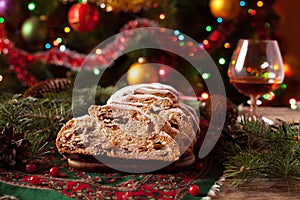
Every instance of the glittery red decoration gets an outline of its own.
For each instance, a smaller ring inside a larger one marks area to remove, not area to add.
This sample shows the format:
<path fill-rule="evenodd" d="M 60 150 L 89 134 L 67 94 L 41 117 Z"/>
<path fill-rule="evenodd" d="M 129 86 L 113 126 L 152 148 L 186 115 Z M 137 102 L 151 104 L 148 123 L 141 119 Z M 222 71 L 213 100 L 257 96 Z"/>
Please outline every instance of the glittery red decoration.
<path fill-rule="evenodd" d="M 85 32 L 87 32 L 93 30 L 97 25 L 99 21 L 99 16 L 98 12 L 96 8 L 88 4 L 84 3 L 75 3 L 70 9 L 68 13 L 68 21 L 71 26 L 74 30 Z"/>
<path fill-rule="evenodd" d="M 57 48 L 53 48 L 47 51 L 43 51 L 32 53 L 19 49 L 6 37 L 4 27 L 0 25 L 0 53 L 7 55 L 10 65 L 10 69 L 15 72 L 18 78 L 25 84 L 29 86 L 34 85 L 37 81 L 34 76 L 28 73 L 26 69 L 26 66 L 29 61 L 36 60 L 42 60 L 47 63 L 67 67 L 73 70 L 80 70 L 83 66 L 83 62 L 85 62 L 85 70 L 92 70 L 95 68 L 100 68 L 104 69 L 117 58 L 123 54 L 123 51 L 130 39 L 132 39 L 132 32 L 127 30 L 132 30 L 136 28 L 145 27 L 160 27 L 155 21 L 143 18 L 139 18 L 128 22 L 119 31 L 124 33 L 116 37 L 115 40 L 103 48 L 101 54 L 91 53 L 87 55 L 76 52 L 69 49 L 62 51 Z M 206 39 L 208 43 L 203 46 L 208 52 L 212 52 L 221 46 L 227 37 L 235 28 L 235 23 L 231 22 L 224 22 Z M 189 45 L 186 45 L 181 48 L 191 53 L 195 53 L 201 49 L 197 43 L 193 44 Z M 173 35 L 166 35 L 162 41 L 167 41 L 167 43 L 172 40 Z"/>

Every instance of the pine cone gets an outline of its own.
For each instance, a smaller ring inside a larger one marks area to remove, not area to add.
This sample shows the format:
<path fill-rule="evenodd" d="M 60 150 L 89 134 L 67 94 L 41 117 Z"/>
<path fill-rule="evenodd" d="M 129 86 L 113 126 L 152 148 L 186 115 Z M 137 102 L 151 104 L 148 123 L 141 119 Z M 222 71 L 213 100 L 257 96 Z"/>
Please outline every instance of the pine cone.
<path fill-rule="evenodd" d="M 10 139 L 4 136 L 0 136 L 0 148 L 1 146 L 0 153 L 0 166 L 2 166 L 6 164 L 10 165 L 14 165 L 16 162 L 16 149 L 14 147 L 13 143 L 11 143 Z"/>
<path fill-rule="evenodd" d="M 248 146 L 249 136 L 248 138 L 248 133 L 241 128 L 239 128 L 235 126 L 229 126 L 223 130 L 222 134 L 222 138 L 231 141 L 233 141 L 241 147 L 243 148 Z"/>
<path fill-rule="evenodd" d="M 226 98 L 226 104 L 224 101 L 224 97 L 220 95 L 215 95 L 210 98 L 214 98 L 216 103 L 214 104 L 216 104 L 213 111 L 212 108 L 211 101 L 208 101 L 205 106 L 205 111 L 204 109 L 207 118 L 210 119 L 211 117 L 211 113 L 214 112 L 219 112 L 224 110 L 225 104 L 226 106 L 226 110 L 225 127 L 226 127 L 229 125 L 233 124 L 236 122 L 238 115 L 237 111 L 236 106 L 229 98 Z"/>
<path fill-rule="evenodd" d="M 11 166 L 16 164 L 17 162 L 22 160 L 28 157 L 29 156 L 29 152 L 30 142 L 23 137 L 24 138 L 19 139 L 24 134 L 17 134 L 17 137 L 14 137 L 14 135 L 11 130 L 5 130 L 5 132 L 1 135 L 0 136 L 0 166 L 9 165 Z"/>
<path fill-rule="evenodd" d="M 23 95 L 25 97 L 31 96 L 33 97 L 40 98 L 44 97 L 45 94 L 50 93 L 56 93 L 60 92 L 65 91 L 71 87 L 71 81 L 65 78 L 58 78 L 56 79 L 50 79 L 43 81 L 39 82 L 26 90 Z"/>

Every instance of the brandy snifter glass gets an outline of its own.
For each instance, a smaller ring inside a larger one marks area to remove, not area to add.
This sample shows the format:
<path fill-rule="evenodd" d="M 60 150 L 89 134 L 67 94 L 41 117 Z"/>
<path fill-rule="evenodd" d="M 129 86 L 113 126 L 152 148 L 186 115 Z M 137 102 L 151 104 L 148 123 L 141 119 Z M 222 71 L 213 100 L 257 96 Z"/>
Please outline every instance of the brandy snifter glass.
<path fill-rule="evenodd" d="M 241 93 L 245 95 L 250 97 L 250 114 L 255 115 L 257 106 L 257 101 L 259 97 L 271 91 L 276 89 L 282 83 L 284 79 L 284 68 L 281 53 L 278 44 L 276 40 L 264 40 L 244 39 L 240 39 L 238 43 L 232 56 L 230 64 L 228 70 L 228 74 L 231 84 Z"/>

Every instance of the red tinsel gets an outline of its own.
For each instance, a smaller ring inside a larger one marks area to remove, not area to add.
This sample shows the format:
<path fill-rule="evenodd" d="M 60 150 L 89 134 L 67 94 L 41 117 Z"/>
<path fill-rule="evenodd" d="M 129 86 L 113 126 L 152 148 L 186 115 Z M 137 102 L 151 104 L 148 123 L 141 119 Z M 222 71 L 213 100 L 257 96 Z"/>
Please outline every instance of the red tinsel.
<path fill-rule="evenodd" d="M 122 55 L 127 43 L 131 38 L 132 34 L 129 30 L 142 27 L 158 27 L 159 25 L 154 21 L 144 18 L 140 18 L 127 22 L 119 31 L 124 33 L 119 35 L 113 40 L 113 42 L 107 45 L 102 49 L 100 54 L 93 53 L 87 54 L 89 55 L 79 53 L 68 49 L 62 51 L 57 48 L 52 48 L 47 51 L 43 51 L 32 53 L 27 52 L 16 47 L 14 43 L 7 38 L 4 34 L 0 34 L 0 52 L 7 55 L 10 65 L 10 69 L 14 71 L 19 79 L 28 86 L 34 85 L 37 81 L 35 77 L 28 73 L 26 66 L 29 61 L 36 60 L 42 60 L 49 64 L 53 64 L 67 67 L 73 70 L 78 70 L 82 68 L 83 61 L 85 64 L 85 70 L 91 70 L 95 68 L 105 68 L 120 56 Z M 234 24 L 224 24 L 219 29 L 215 30 L 208 38 L 209 45 L 205 45 L 204 48 L 209 52 L 211 52 L 219 47 L 230 33 L 234 30 Z M 191 53 L 197 52 L 200 46 L 191 42 L 181 48 Z M 179 42 L 174 35 L 169 37 L 169 41 Z M 4 33 L 4 29 L 0 27 L 0 33 Z"/>
<path fill-rule="evenodd" d="M 34 60 L 43 60 L 50 64 L 53 64 L 67 67 L 73 70 L 77 70 L 81 68 L 83 61 L 87 64 L 84 66 L 89 66 L 89 70 L 95 68 L 104 68 L 113 60 L 117 59 L 122 53 L 122 47 L 130 38 L 130 33 L 126 34 L 122 34 L 122 37 L 116 37 L 112 44 L 107 45 L 104 50 L 103 48 L 101 54 L 89 54 L 89 55 L 78 53 L 74 51 L 67 49 L 62 51 L 57 48 L 53 48 L 48 51 L 43 51 L 34 53 L 30 53 L 20 49 L 15 46 L 15 44 L 6 37 L 5 34 L 1 34 L 0 43 L 0 52 L 7 56 L 10 64 L 10 69 L 16 73 L 18 79 L 27 85 L 30 86 L 34 85 L 37 81 L 35 77 L 29 74 L 26 68 L 27 62 Z M 156 22 L 146 19 L 135 19 L 137 20 L 130 21 L 120 30 L 122 31 L 142 27 L 148 27 L 159 26 Z M 1 31 L 4 32 L 3 27 Z"/>

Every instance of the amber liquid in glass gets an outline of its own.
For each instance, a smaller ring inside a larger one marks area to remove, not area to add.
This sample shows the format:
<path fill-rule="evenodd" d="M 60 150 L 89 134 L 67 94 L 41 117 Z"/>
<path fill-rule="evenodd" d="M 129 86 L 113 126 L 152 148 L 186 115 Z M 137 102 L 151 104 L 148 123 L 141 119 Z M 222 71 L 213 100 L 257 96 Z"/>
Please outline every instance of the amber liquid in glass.
<path fill-rule="evenodd" d="M 231 79 L 230 81 L 241 93 L 246 95 L 249 96 L 251 95 L 256 96 L 261 96 L 273 90 L 277 89 L 279 82 L 269 82 L 267 79 L 255 77 L 250 77 L 247 76 L 243 77 L 236 77 L 235 79 Z"/>

